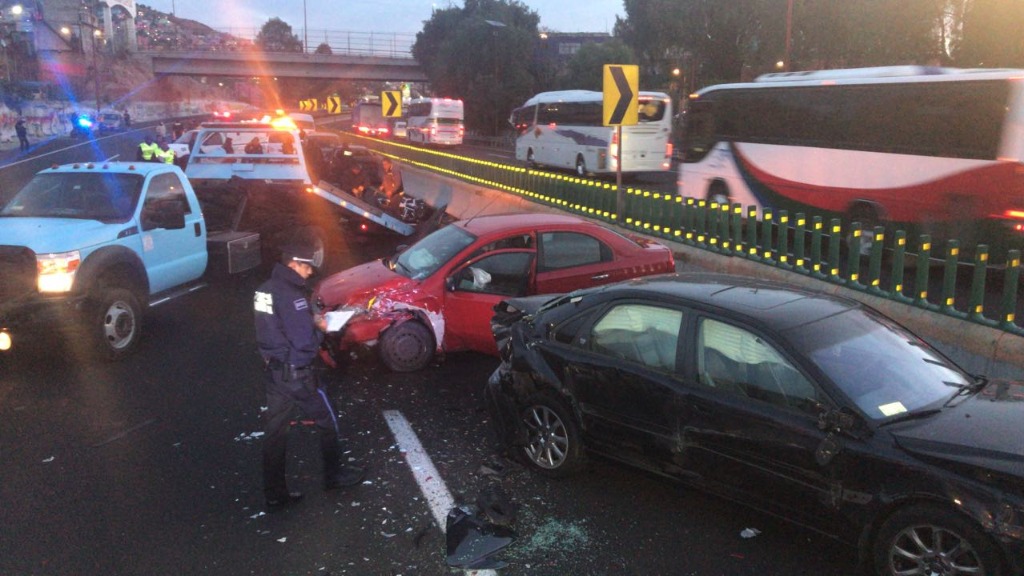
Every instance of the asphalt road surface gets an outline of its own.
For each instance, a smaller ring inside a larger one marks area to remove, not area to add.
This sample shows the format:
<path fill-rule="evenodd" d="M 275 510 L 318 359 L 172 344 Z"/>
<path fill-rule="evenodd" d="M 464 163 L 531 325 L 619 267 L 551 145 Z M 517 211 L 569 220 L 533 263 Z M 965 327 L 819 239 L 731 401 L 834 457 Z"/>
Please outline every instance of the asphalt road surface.
<path fill-rule="evenodd" d="M 395 437 L 384 414 L 400 414 L 414 432 L 439 477 L 427 481 L 445 486 L 454 503 L 472 504 L 488 485 L 499 484 L 519 508 L 513 527 L 519 536 L 499 557 L 509 564 L 499 575 L 618 574 L 725 575 L 854 575 L 855 554 L 845 547 L 804 530 L 664 480 L 599 460 L 581 477 L 560 481 L 546 480 L 496 455 L 480 392 L 497 359 L 475 354 L 454 354 L 424 372 L 410 375 L 390 373 L 371 356 L 323 376 L 338 409 L 348 457 L 369 468 L 363 485 L 329 494 L 321 491 L 320 462 L 313 430 L 299 424 L 290 438 L 289 483 L 308 496 L 289 510 L 269 513 L 262 500 L 260 462 L 262 377 L 253 339 L 251 300 L 262 273 L 216 282 L 204 290 L 158 308 L 146 317 L 146 334 L 138 353 L 120 364 L 92 363 L 80 357 L 75 343 L 47 337 L 27 342 L 0 360 L 0 575 L 427 575 L 459 573 L 447 567 L 445 534 L 430 506 L 437 500 L 421 491 L 415 478 L 424 468 L 407 460 L 409 448 Z M 332 244 L 327 273 L 390 253 L 401 240 L 394 237 L 358 238 L 342 235 Z M 749 527 L 760 531 L 753 539 L 740 536 Z"/>

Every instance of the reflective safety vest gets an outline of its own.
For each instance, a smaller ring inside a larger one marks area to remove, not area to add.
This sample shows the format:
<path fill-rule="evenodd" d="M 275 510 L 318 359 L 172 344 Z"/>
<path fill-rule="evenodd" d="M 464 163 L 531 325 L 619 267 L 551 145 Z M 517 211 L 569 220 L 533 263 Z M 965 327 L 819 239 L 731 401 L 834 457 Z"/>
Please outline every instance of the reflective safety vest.
<path fill-rule="evenodd" d="M 139 149 L 141 153 L 142 159 L 145 161 L 152 161 L 155 155 L 160 152 L 158 144 L 148 144 L 145 142 L 139 143 Z"/>
<path fill-rule="evenodd" d="M 169 164 L 173 164 L 175 157 L 175 153 L 173 149 L 161 150 L 158 145 L 155 153 L 156 157 L 159 161 L 161 158 L 163 162 Z"/>

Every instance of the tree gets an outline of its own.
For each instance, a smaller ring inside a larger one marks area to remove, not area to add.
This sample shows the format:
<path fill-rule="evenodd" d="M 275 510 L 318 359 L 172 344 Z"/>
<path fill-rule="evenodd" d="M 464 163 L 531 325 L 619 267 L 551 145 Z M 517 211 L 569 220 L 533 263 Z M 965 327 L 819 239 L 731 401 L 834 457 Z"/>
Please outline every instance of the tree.
<path fill-rule="evenodd" d="M 958 65 L 965 67 L 1008 67 L 1019 68 L 1024 67 L 1024 37 L 1019 33 L 1024 23 L 1024 4 L 1018 0 L 971 0 L 966 7 L 963 20 L 962 40 L 954 47 L 954 56 Z"/>
<path fill-rule="evenodd" d="M 636 52 L 641 66 L 641 85 L 654 87 L 665 80 L 672 69 L 690 60 L 688 85 L 698 87 L 713 83 L 750 79 L 758 74 L 776 69 L 777 62 L 792 71 L 826 68 L 907 64 L 929 64 L 948 60 L 948 48 L 960 35 L 962 15 L 966 5 L 995 4 L 1024 6 L 1019 0 L 863 0 L 852 2 L 828 0 L 624 0 L 626 17 L 617 19 L 614 33 Z M 792 6 L 789 50 L 787 55 L 787 14 Z M 1003 35 L 1009 45 L 1021 46 L 1019 36 Z M 1019 18 L 1007 31 L 1021 24 Z"/>
<path fill-rule="evenodd" d="M 608 42 L 584 44 L 568 63 L 566 72 L 558 81 L 558 86 L 563 89 L 581 89 L 599 91 L 603 91 L 603 65 L 608 64 L 636 64 L 638 60 L 632 49 L 619 40 L 613 40 Z"/>
<path fill-rule="evenodd" d="M 617 18 L 614 28 L 614 36 L 620 39 L 635 52 L 640 69 L 640 86 L 648 90 L 661 84 L 676 65 L 673 61 L 676 56 L 681 56 L 687 48 L 694 46 L 694 40 L 689 32 L 690 13 L 697 3 L 692 0 L 624 0 L 625 18 Z"/>
<path fill-rule="evenodd" d="M 303 47 L 302 42 L 297 36 L 293 34 L 291 26 L 279 18 L 275 17 L 267 21 L 262 27 L 255 39 L 255 43 L 261 50 L 269 52 L 303 52 Z"/>
<path fill-rule="evenodd" d="M 334 54 L 330 46 L 327 42 L 323 42 L 316 47 L 315 54 L 324 54 L 329 55 Z"/>
<path fill-rule="evenodd" d="M 435 11 L 418 34 L 412 49 L 413 55 L 423 69 L 436 95 L 460 98 L 465 102 L 466 123 L 468 128 L 496 135 L 505 125 L 509 112 L 534 93 L 539 64 L 535 57 L 538 39 L 539 17 L 521 2 L 514 0 L 466 0 L 464 8 L 451 7 Z"/>

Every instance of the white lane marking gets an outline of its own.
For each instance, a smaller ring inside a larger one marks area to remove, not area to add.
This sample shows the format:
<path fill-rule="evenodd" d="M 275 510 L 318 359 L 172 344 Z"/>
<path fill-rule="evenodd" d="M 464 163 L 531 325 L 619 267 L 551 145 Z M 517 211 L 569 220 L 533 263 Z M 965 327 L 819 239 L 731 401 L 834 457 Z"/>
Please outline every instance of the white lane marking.
<path fill-rule="evenodd" d="M 437 524 L 443 532 L 446 528 L 447 513 L 454 505 L 454 501 L 444 482 L 408 422 L 400 412 L 395 410 L 384 410 L 383 415 L 423 494 L 427 500 Z M 498 576 L 495 570 L 470 570 L 467 574 L 477 576 Z"/>

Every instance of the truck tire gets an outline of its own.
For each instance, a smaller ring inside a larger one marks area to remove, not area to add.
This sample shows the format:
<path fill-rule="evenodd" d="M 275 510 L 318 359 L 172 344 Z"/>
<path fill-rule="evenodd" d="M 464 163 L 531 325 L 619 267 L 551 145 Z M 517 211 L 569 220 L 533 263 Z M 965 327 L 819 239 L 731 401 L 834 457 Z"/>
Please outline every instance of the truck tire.
<path fill-rule="evenodd" d="M 100 360 L 117 361 L 128 355 L 136 348 L 142 332 L 142 310 L 137 298 L 130 290 L 115 287 L 102 289 L 90 302 L 87 314 L 85 328 L 92 342 L 95 353 Z"/>

